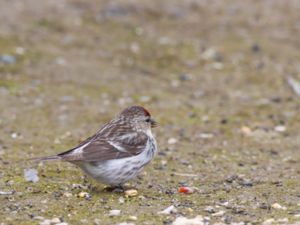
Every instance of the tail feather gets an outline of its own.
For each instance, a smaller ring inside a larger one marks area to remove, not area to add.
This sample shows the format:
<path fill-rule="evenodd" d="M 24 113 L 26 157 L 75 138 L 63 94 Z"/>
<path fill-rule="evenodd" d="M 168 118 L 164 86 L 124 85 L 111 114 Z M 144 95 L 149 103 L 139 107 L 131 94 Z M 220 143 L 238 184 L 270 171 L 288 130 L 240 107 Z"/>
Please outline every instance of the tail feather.
<path fill-rule="evenodd" d="M 31 158 L 30 160 L 35 161 L 48 161 L 59 160 L 62 158 L 60 156 L 56 155 L 52 156 L 42 157 Z"/>

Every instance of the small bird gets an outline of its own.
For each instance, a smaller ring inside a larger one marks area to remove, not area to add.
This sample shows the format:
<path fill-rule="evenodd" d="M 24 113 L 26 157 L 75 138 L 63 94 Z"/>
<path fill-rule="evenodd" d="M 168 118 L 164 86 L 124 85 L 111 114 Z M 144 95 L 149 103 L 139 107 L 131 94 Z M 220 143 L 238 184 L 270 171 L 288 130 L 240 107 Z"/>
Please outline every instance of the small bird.
<path fill-rule="evenodd" d="M 125 109 L 109 122 L 107 123 L 94 135 L 81 142 L 78 146 L 67 151 L 54 156 L 38 158 L 35 159 L 43 161 L 52 160 L 60 160 L 69 162 L 78 166 L 86 173 L 98 181 L 109 185 L 113 187 L 122 187 L 123 184 L 137 176 L 141 171 L 152 159 L 157 149 L 157 143 L 151 132 L 151 128 L 156 127 L 157 123 L 152 119 L 148 110 L 140 106 L 132 106 Z"/>

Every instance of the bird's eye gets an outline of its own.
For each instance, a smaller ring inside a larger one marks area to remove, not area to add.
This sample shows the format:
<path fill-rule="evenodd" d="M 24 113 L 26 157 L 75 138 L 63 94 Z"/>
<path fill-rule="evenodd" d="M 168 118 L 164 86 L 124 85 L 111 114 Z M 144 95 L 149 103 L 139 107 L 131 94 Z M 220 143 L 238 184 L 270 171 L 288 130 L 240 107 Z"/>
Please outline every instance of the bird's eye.
<path fill-rule="evenodd" d="M 144 121 L 148 123 L 151 122 L 150 118 L 148 118 Z"/>

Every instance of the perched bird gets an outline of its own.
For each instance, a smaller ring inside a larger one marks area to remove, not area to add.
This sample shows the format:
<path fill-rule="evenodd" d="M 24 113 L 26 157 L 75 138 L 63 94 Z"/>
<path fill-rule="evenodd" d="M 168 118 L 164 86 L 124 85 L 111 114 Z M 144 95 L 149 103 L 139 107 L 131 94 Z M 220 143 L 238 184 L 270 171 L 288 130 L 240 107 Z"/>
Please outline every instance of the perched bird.
<path fill-rule="evenodd" d="M 139 173 L 152 159 L 157 149 L 156 141 L 152 134 L 151 129 L 157 125 L 157 124 L 151 117 L 150 113 L 144 108 L 140 106 L 132 106 L 125 109 L 113 119 L 107 123 L 94 135 L 82 142 L 76 147 L 72 149 L 54 156 L 38 158 L 37 159 L 42 161 L 58 159 L 72 163 L 78 166 L 86 173 L 98 181 L 116 187 L 121 187 L 126 182 L 136 177 Z"/>

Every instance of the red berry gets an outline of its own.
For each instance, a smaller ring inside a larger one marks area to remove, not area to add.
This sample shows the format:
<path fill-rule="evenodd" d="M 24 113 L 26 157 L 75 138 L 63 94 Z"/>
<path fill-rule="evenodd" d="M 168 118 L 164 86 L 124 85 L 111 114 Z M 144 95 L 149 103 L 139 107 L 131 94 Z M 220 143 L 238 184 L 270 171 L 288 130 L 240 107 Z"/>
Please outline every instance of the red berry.
<path fill-rule="evenodd" d="M 179 193 L 190 194 L 194 193 L 194 189 L 190 187 L 179 187 L 178 191 Z"/>

